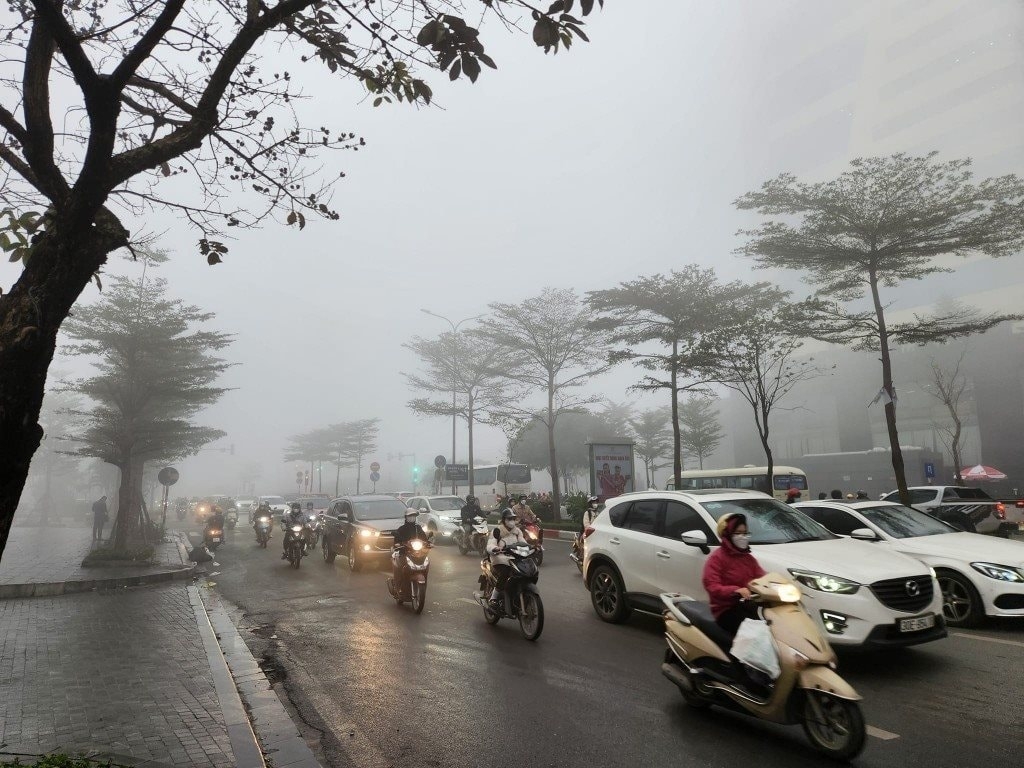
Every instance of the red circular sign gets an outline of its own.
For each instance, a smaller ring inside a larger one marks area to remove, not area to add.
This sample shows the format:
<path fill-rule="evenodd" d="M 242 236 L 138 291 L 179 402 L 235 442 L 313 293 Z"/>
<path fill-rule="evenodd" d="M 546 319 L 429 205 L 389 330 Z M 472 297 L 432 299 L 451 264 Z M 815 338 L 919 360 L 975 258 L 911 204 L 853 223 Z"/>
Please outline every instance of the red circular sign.
<path fill-rule="evenodd" d="M 380 464 L 375 461 L 370 464 L 370 468 L 371 472 L 379 472 L 380 468 Z"/>

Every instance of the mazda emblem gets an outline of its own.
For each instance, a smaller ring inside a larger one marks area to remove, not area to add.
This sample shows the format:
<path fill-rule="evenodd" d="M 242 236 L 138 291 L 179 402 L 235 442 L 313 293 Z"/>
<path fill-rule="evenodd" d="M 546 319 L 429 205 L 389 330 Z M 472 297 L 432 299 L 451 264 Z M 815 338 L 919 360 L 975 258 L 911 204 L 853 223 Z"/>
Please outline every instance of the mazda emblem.
<path fill-rule="evenodd" d="M 920 593 L 920 586 L 917 581 L 910 580 L 905 583 L 905 588 L 908 595 L 912 597 L 917 597 Z"/>

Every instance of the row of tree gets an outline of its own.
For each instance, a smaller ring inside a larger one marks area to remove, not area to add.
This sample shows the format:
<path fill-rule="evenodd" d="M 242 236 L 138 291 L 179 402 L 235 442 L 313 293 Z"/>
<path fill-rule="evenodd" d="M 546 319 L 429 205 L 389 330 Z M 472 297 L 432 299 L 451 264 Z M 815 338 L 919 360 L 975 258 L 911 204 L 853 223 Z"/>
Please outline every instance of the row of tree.
<path fill-rule="evenodd" d="M 720 282 L 714 270 L 694 265 L 625 282 L 613 288 L 588 292 L 583 301 L 572 290 L 548 288 L 534 298 L 517 304 L 493 303 L 489 314 L 468 332 L 451 332 L 431 340 L 415 337 L 408 345 L 423 361 L 423 374 L 409 376 L 410 385 L 428 395 L 408 404 L 426 416 L 455 414 L 469 423 L 485 419 L 501 425 L 512 442 L 534 420 L 546 427 L 549 470 L 554 480 L 561 475 L 555 440 L 559 418 L 591 408 L 599 397 L 580 394 L 580 388 L 612 365 L 630 363 L 643 374 L 631 389 L 667 393 L 674 474 L 682 472 L 683 445 L 679 410 L 682 393 L 705 393 L 714 385 L 731 390 L 748 404 L 771 476 L 774 461 L 770 442 L 772 413 L 798 383 L 825 373 L 800 349 L 808 338 L 878 352 L 880 363 L 879 400 L 883 401 L 895 477 L 901 498 L 909 500 L 896 419 L 896 393 L 891 355 L 893 345 L 946 341 L 984 331 L 1019 314 L 982 313 L 960 306 L 898 322 L 888 320 L 882 291 L 947 270 L 938 257 L 976 253 L 996 257 L 1016 254 L 1024 245 L 1024 183 L 1014 175 L 973 182 L 970 160 L 939 161 L 933 152 L 920 158 L 902 154 L 853 161 L 849 169 L 830 181 L 810 184 L 785 173 L 735 201 L 737 208 L 764 216 L 761 226 L 740 232 L 747 240 L 736 252 L 761 268 L 791 270 L 816 289 L 812 295 L 795 300 L 790 292 L 770 283 Z M 554 482 L 555 504 L 559 503 L 559 484 Z M 546 400 L 538 409 L 532 394 Z"/>
<path fill-rule="evenodd" d="M 363 464 L 367 456 L 376 451 L 380 420 L 376 418 L 340 422 L 292 436 L 284 454 L 284 461 L 309 463 L 311 467 L 310 477 L 315 477 L 313 465 L 321 465 L 325 462 L 334 466 L 336 470 L 334 495 L 338 495 L 340 491 L 340 475 L 343 468 L 356 468 L 356 494 L 360 491 Z M 322 477 L 320 488 L 322 492 Z"/>

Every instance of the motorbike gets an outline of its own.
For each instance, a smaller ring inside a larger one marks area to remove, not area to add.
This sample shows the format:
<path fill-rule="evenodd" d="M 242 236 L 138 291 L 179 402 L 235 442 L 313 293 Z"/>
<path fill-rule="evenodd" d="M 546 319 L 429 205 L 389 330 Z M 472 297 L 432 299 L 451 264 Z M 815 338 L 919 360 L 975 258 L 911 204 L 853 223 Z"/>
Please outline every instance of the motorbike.
<path fill-rule="evenodd" d="M 584 547 L 585 535 L 578 532 L 574 534 L 569 556 L 571 560 L 575 563 L 581 575 L 583 570 L 585 552 Z"/>
<path fill-rule="evenodd" d="M 237 524 L 238 518 L 238 512 L 236 508 L 229 508 L 225 514 L 225 524 L 230 529 L 234 529 Z"/>
<path fill-rule="evenodd" d="M 543 603 L 537 587 L 539 569 L 535 559 L 536 547 L 526 543 L 504 548 L 501 552 L 509 558 L 511 571 L 505 585 L 503 601 L 496 606 L 491 605 L 489 597 L 496 586 L 497 580 L 489 559 L 485 557 L 481 562 L 481 574 L 479 578 L 480 591 L 474 592 L 473 596 L 483 609 L 485 621 L 491 625 L 497 624 L 501 618 L 518 619 L 523 637 L 534 642 L 541 634 L 544 624 Z"/>
<path fill-rule="evenodd" d="M 538 523 L 531 523 L 523 521 L 521 527 L 526 538 L 535 548 L 534 557 L 538 567 L 542 565 L 544 552 L 543 541 L 543 531 Z"/>
<path fill-rule="evenodd" d="M 224 541 L 222 528 L 209 525 L 204 528 L 204 544 L 209 551 L 215 551 Z"/>
<path fill-rule="evenodd" d="M 283 545 L 286 557 L 292 567 L 298 569 L 302 558 L 306 553 L 307 540 L 305 531 L 307 526 L 301 523 L 294 523 L 285 518 L 282 522 L 285 537 Z"/>
<path fill-rule="evenodd" d="M 272 524 L 271 518 L 269 514 L 262 513 L 257 515 L 253 525 L 255 529 L 256 539 L 259 546 L 266 548 L 269 540 Z"/>
<path fill-rule="evenodd" d="M 662 593 L 667 646 L 661 673 L 678 687 L 687 704 L 698 709 L 716 705 L 774 723 L 801 724 L 812 746 L 832 759 L 851 760 L 864 748 L 865 726 L 857 692 L 836 672 L 836 655 L 801 604 L 801 592 L 793 582 L 775 572 L 750 582 L 751 601 L 769 628 L 781 671 L 775 681 L 757 670 L 751 671 L 728 654 L 734 639 L 716 623 L 707 604 L 676 593 Z"/>
<path fill-rule="evenodd" d="M 396 584 L 393 576 L 389 576 L 386 581 L 388 590 L 392 598 L 400 605 L 404 602 L 410 602 L 416 614 L 421 613 L 424 607 L 429 565 L 428 551 L 433 545 L 431 540 L 413 539 L 404 544 L 396 544 L 392 551 L 393 562 L 400 563 L 404 558 L 404 566 L 401 570 L 403 582 Z"/>
<path fill-rule="evenodd" d="M 461 525 L 453 532 L 453 539 L 459 548 L 460 554 L 465 555 L 471 550 L 478 552 L 482 556 L 486 554 L 486 545 L 488 537 L 488 526 L 485 518 L 481 516 L 476 516 L 473 520 L 472 533 L 467 537 L 465 529 Z"/>
<path fill-rule="evenodd" d="M 317 547 L 323 531 L 324 521 L 324 513 L 314 513 L 311 511 L 306 511 L 307 545 L 307 549 L 313 549 Z"/>

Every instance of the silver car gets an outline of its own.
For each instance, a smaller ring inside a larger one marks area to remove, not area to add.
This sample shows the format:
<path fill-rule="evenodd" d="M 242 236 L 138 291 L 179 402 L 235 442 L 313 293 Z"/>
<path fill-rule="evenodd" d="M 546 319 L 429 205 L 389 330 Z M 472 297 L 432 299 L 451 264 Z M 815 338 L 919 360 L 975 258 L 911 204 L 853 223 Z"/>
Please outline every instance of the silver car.
<path fill-rule="evenodd" d="M 419 512 L 417 522 L 428 533 L 434 533 L 439 542 L 451 542 L 453 533 L 457 530 L 461 523 L 461 509 L 465 504 L 465 499 L 459 496 L 446 495 L 420 496 L 410 498 L 406 503 L 408 507 L 415 509 Z"/>

